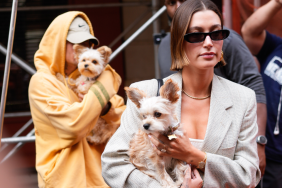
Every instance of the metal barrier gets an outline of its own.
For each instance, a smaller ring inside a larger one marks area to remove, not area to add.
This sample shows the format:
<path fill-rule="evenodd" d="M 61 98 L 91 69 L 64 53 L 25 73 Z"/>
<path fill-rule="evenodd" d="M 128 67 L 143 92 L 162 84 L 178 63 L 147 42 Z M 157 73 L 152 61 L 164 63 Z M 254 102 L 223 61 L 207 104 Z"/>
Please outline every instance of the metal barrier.
<path fill-rule="evenodd" d="M 36 73 L 36 70 L 29 66 L 28 63 L 23 60 L 16 55 L 12 53 L 11 58 L 13 62 L 14 62 L 30 74 L 32 75 Z M 1 52 L 5 55 L 7 54 L 7 50 L 1 43 L 0 46 L 0 52 Z"/>

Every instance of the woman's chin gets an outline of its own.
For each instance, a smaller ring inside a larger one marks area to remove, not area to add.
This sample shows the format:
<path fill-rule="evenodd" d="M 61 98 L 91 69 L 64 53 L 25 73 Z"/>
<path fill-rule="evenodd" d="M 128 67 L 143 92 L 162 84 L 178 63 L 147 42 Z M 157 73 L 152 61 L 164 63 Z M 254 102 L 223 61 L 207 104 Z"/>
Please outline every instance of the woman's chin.
<path fill-rule="evenodd" d="M 197 66 L 201 69 L 205 69 L 214 68 L 217 64 L 219 62 L 211 61 L 204 61 L 198 64 L 200 66 Z"/>

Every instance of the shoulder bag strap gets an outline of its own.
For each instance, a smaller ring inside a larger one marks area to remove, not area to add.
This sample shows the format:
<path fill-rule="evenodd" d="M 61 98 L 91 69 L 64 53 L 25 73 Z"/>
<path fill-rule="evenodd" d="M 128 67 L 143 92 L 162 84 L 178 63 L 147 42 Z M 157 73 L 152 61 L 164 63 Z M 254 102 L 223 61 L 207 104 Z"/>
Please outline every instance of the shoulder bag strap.
<path fill-rule="evenodd" d="M 157 96 L 160 96 L 160 92 L 159 94 L 160 89 L 163 84 L 163 79 L 157 79 L 158 85 Z"/>

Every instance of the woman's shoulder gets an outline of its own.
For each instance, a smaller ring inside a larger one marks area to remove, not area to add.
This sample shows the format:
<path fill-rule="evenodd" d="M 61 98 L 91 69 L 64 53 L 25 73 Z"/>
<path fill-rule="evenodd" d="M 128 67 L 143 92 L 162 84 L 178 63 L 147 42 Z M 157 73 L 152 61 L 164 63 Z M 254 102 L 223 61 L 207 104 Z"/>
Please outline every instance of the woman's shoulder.
<path fill-rule="evenodd" d="M 224 87 L 224 88 L 228 90 L 228 92 L 232 98 L 246 98 L 255 97 L 255 92 L 251 89 L 247 87 L 234 82 L 219 76 L 216 76 L 221 83 Z"/>

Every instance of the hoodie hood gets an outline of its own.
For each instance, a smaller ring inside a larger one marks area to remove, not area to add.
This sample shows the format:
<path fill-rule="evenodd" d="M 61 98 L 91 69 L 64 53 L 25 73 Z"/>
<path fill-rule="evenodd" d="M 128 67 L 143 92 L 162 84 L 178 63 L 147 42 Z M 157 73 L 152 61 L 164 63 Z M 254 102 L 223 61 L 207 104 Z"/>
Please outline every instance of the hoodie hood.
<path fill-rule="evenodd" d="M 40 43 L 39 48 L 35 54 L 34 59 L 35 66 L 37 70 L 37 72 L 41 72 L 50 73 L 54 75 L 57 73 L 60 73 L 65 76 L 65 71 L 64 73 L 65 65 L 66 42 L 68 32 L 71 24 L 74 19 L 79 16 L 85 20 L 88 24 L 90 29 L 90 33 L 94 36 L 94 32 L 91 23 L 89 19 L 83 12 L 75 11 L 71 11 L 66 13 L 62 14 L 55 18 L 46 31 Z"/>

